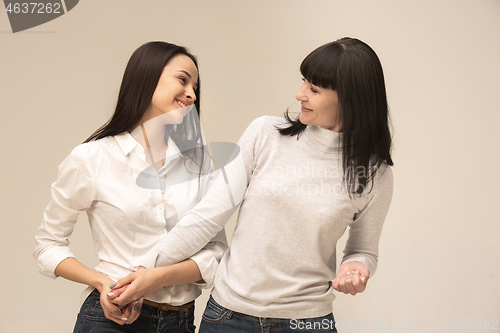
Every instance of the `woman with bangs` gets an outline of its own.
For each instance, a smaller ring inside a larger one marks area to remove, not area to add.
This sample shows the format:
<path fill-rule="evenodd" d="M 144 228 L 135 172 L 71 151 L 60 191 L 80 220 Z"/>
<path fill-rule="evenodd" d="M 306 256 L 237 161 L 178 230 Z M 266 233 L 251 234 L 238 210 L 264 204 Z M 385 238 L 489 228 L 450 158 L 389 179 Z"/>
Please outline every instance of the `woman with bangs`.
<path fill-rule="evenodd" d="M 223 256 L 217 272 L 212 292 L 203 316 L 200 332 L 226 333 L 245 332 L 293 332 L 297 330 L 336 332 L 332 310 L 333 290 L 352 295 L 363 292 L 377 267 L 379 237 L 391 202 L 393 185 L 392 175 L 391 142 L 387 101 L 382 66 L 375 52 L 359 39 L 343 38 L 318 48 L 306 57 L 300 67 L 304 79 L 296 98 L 301 103 L 301 111 L 297 119 L 291 119 L 287 112 L 284 118 L 267 116 L 258 118 L 251 123 L 238 142 L 239 154 L 217 179 L 205 198 L 192 210 L 186 214 L 164 239 L 157 252 L 151 254 L 158 266 L 174 264 L 199 249 L 223 227 L 233 212 L 240 206 L 237 224 L 230 247 Z M 130 284 L 129 288 L 115 301 L 124 303 L 149 293 L 149 278 L 140 271 L 117 282 L 117 288 Z M 349 226 L 349 234 L 340 267 L 336 268 L 336 243 Z"/>

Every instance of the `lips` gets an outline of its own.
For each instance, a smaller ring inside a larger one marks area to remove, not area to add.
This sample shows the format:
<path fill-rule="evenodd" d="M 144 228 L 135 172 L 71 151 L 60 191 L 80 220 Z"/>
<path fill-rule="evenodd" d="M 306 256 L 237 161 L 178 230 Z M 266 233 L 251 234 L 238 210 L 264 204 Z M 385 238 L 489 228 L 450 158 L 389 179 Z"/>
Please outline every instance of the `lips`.
<path fill-rule="evenodd" d="M 176 102 L 182 107 L 186 107 L 188 104 L 186 101 L 178 99 L 176 99 Z"/>
<path fill-rule="evenodd" d="M 310 109 L 309 109 L 305 107 L 302 105 L 301 106 L 301 110 L 304 112 L 311 112 L 314 110 Z"/>

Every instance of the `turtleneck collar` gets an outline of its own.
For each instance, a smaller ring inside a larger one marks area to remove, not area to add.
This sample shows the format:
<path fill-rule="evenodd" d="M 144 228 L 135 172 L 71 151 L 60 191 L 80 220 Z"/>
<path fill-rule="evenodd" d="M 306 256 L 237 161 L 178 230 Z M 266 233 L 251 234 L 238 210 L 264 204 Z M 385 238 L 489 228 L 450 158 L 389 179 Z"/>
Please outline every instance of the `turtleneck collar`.
<path fill-rule="evenodd" d="M 319 126 L 309 125 L 305 128 L 305 134 L 311 143 L 319 150 L 326 153 L 336 153 L 341 147 L 341 141 L 342 133 L 326 129 Z"/>

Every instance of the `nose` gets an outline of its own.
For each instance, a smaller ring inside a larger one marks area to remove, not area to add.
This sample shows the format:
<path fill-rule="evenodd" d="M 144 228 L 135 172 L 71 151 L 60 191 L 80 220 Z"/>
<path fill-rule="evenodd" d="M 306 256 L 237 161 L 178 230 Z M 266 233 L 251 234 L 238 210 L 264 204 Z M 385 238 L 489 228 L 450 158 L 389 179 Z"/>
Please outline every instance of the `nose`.
<path fill-rule="evenodd" d="M 185 94 L 186 98 L 187 99 L 192 102 L 196 101 L 197 97 L 196 96 L 195 91 L 192 86 L 189 86 L 186 90 Z"/>
<path fill-rule="evenodd" d="M 295 97 L 297 100 L 302 102 L 307 101 L 307 98 L 305 94 L 306 84 L 306 82 L 303 82 L 299 91 L 296 95 Z"/>

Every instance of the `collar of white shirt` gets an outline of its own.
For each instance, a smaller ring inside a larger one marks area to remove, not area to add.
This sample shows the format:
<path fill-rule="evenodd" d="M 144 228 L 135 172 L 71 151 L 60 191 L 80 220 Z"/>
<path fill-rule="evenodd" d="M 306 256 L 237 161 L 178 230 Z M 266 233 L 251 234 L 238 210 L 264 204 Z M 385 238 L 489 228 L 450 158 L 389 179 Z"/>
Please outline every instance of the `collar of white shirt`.
<path fill-rule="evenodd" d="M 141 156 L 145 156 L 144 148 L 127 132 L 123 133 L 115 136 L 115 138 L 124 155 L 128 155 L 132 150 L 137 149 Z M 178 158 L 182 157 L 182 153 L 177 146 L 173 140 L 169 137 L 167 143 L 168 147 L 165 158 L 165 164 L 172 160 L 178 159 Z"/>

